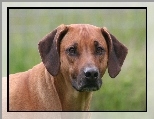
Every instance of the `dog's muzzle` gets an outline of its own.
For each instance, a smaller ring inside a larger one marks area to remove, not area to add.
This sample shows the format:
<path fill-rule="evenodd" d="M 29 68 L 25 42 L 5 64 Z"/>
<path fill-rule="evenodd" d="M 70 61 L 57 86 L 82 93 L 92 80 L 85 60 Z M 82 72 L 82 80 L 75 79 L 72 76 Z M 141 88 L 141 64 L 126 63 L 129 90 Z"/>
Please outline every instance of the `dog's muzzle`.
<path fill-rule="evenodd" d="M 89 92 L 90 91 L 94 91 L 99 90 L 102 84 L 102 82 L 98 68 L 97 68 L 93 66 L 94 67 L 85 67 L 81 72 L 76 78 L 72 80 L 72 84 L 74 88 L 78 91 L 82 92 L 85 91 Z"/>

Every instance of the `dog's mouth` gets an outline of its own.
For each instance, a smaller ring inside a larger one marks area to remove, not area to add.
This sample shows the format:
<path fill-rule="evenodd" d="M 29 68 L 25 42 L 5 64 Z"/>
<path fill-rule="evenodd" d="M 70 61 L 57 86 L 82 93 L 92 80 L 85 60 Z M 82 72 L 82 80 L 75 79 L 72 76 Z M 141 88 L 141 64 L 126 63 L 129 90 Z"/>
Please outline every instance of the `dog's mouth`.
<path fill-rule="evenodd" d="M 72 85 L 77 91 L 82 92 L 87 92 L 96 91 L 100 89 L 102 84 L 102 80 L 101 79 L 97 79 L 94 81 L 88 81 L 88 79 L 80 79 L 80 81 L 76 80 L 78 79 L 73 79 L 75 80 L 72 80 Z"/>
<path fill-rule="evenodd" d="M 96 91 L 99 90 L 100 86 L 99 88 L 98 85 L 86 85 L 82 87 L 77 91 L 84 92 Z"/>

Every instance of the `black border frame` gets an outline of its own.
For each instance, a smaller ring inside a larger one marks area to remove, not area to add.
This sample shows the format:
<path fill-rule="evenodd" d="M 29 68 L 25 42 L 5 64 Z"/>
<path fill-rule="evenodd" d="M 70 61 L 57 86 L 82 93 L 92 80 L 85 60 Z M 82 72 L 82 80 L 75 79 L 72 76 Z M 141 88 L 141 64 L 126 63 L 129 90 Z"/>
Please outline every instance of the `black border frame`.
<path fill-rule="evenodd" d="M 147 112 L 147 7 L 7 7 L 7 112 Z M 145 43 L 146 47 L 146 111 L 9 111 L 9 82 L 8 84 L 9 80 L 9 10 L 11 9 L 145 9 L 146 11 L 146 45 Z"/>

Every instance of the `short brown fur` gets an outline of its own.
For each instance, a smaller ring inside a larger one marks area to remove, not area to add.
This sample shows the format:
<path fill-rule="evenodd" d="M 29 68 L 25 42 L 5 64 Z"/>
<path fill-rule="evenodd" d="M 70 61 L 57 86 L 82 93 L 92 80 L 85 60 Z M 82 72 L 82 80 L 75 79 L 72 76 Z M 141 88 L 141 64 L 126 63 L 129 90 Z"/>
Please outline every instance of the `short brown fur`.
<path fill-rule="evenodd" d="M 57 28 L 45 36 L 39 43 L 39 49 L 40 55 L 42 59 L 42 63 L 35 66 L 31 69 L 25 72 L 14 74 L 9 75 L 9 110 L 12 111 L 75 111 L 80 111 L 89 110 L 92 95 L 92 91 L 100 89 L 101 83 L 101 78 L 104 74 L 107 68 L 110 76 L 115 77 L 119 74 L 122 65 L 124 61 L 127 54 L 127 48 L 116 39 L 113 35 L 108 32 L 106 28 L 102 28 L 96 27 L 92 25 L 86 24 L 74 24 L 70 25 L 62 25 Z M 94 86 L 89 86 L 89 76 L 84 73 L 88 70 L 94 69 L 97 71 L 96 82 L 93 78 L 92 81 L 97 84 Z M 73 49 L 71 53 L 70 49 L 73 45 Z M 100 46 L 103 50 L 99 50 Z M 97 48 L 99 49 L 96 53 Z"/>

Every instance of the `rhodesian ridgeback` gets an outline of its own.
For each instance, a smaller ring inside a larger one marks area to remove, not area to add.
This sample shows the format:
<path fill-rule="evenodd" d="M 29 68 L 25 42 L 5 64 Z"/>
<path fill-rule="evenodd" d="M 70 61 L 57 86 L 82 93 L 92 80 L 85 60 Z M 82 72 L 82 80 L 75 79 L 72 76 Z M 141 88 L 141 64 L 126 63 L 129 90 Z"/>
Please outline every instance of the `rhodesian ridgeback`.
<path fill-rule="evenodd" d="M 110 77 L 114 78 L 118 75 L 120 71 L 124 61 L 127 54 L 127 48 L 121 43 L 104 27 L 102 28 L 87 24 L 73 24 L 69 25 L 61 25 L 54 30 L 48 34 L 39 42 L 38 47 L 42 62 L 31 69 L 25 72 L 23 72 L 9 75 L 9 110 L 12 111 L 84 111 L 89 109 L 90 103 L 92 96 L 92 92 L 100 89 L 102 84 L 102 78 L 107 68 L 109 73 Z"/>

